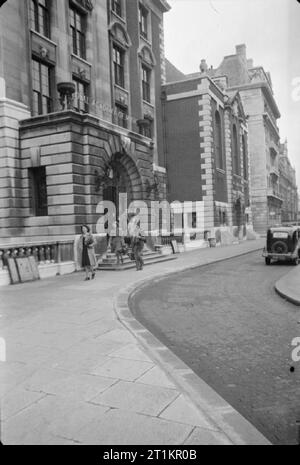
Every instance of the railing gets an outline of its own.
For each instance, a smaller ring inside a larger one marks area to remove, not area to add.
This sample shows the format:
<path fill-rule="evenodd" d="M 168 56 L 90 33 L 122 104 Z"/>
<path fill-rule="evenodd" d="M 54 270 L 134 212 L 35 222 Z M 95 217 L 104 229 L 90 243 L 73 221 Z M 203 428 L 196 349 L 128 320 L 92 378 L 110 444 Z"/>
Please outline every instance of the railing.
<path fill-rule="evenodd" d="M 183 236 L 181 235 L 175 236 L 169 235 L 171 236 L 160 236 L 161 241 L 161 245 L 165 246 L 170 245 L 171 245 L 171 241 L 176 240 L 177 242 L 182 244 L 183 242 Z"/>
<path fill-rule="evenodd" d="M 8 258 L 20 258 L 33 256 L 38 264 L 39 265 L 65 262 L 74 260 L 74 241 L 68 240 L 70 241 L 50 242 L 37 242 L 14 245 L 6 244 L 8 245 L 0 245 L 0 268 L 7 268 Z"/>

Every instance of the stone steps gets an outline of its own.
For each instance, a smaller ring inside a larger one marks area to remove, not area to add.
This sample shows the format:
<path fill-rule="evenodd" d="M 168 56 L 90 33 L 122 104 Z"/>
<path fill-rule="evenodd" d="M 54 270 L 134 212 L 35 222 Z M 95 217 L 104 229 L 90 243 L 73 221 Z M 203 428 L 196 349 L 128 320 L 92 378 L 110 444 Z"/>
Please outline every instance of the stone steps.
<path fill-rule="evenodd" d="M 107 253 L 105 258 L 102 259 L 101 263 L 98 264 L 98 270 L 121 271 L 130 269 L 134 269 L 136 266 L 135 261 L 131 261 L 127 255 L 123 257 L 123 264 L 118 265 L 116 256 L 112 253 Z M 149 251 L 145 251 L 143 254 L 144 266 L 163 262 L 173 260 L 177 258 L 175 255 L 163 255 L 156 252 Z"/>

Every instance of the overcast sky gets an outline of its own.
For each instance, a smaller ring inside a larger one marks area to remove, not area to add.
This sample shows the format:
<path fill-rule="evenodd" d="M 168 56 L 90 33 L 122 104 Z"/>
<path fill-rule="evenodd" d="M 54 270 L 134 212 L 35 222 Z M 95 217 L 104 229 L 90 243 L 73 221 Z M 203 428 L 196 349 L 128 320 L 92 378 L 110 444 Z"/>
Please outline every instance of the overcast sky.
<path fill-rule="evenodd" d="M 247 58 L 253 58 L 255 67 L 261 65 L 267 70 L 271 72 L 274 90 L 274 95 L 282 116 L 278 123 L 282 141 L 287 137 L 289 146 L 289 156 L 297 171 L 297 180 L 300 188 L 300 91 L 292 94 L 293 90 L 292 83 L 293 79 L 300 84 L 300 4 L 295 0 L 167 0 L 173 9 L 165 15 L 165 41 L 166 57 L 178 68 L 185 73 L 197 72 L 202 58 L 206 59 L 209 66 L 218 67 L 225 55 L 235 54 L 235 45 L 245 43 L 247 47 Z"/>

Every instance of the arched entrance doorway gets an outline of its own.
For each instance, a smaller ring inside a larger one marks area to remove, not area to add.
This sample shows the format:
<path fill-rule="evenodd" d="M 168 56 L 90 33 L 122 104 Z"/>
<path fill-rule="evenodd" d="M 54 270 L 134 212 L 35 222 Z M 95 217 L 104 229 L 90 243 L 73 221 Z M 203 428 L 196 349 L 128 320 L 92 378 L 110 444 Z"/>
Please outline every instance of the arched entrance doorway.
<path fill-rule="evenodd" d="M 116 152 L 111 158 L 107 165 L 107 169 L 105 185 L 103 187 L 103 200 L 113 202 L 116 209 L 116 216 L 118 219 L 120 212 L 120 194 L 126 194 L 127 198 L 127 205 L 124 207 L 127 208 L 133 200 L 142 200 L 142 183 L 136 166 L 132 159 L 127 154 Z M 124 208 L 123 204 L 121 208 Z"/>

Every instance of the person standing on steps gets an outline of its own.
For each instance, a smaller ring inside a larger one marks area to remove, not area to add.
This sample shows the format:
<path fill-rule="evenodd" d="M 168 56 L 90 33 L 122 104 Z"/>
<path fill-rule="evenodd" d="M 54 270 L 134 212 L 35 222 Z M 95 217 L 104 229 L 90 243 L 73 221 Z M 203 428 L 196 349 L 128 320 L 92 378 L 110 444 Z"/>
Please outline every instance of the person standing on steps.
<path fill-rule="evenodd" d="M 115 221 L 113 225 L 111 232 L 111 249 L 112 253 L 115 253 L 117 260 L 117 265 L 120 265 L 120 260 L 123 265 L 123 254 L 125 254 L 126 250 L 126 246 L 122 232 L 118 221 Z"/>
<path fill-rule="evenodd" d="M 143 270 L 144 262 L 142 255 L 144 246 L 146 239 L 139 225 L 137 225 L 131 242 L 132 251 L 136 263 L 136 267 L 137 271 Z"/>
<path fill-rule="evenodd" d="M 81 258 L 81 262 L 82 266 L 85 270 L 86 274 L 85 281 L 95 278 L 95 271 L 97 263 L 94 246 L 95 242 L 94 238 L 90 231 L 90 228 L 86 225 L 82 225 L 81 229 L 82 233 L 80 240 Z"/>

